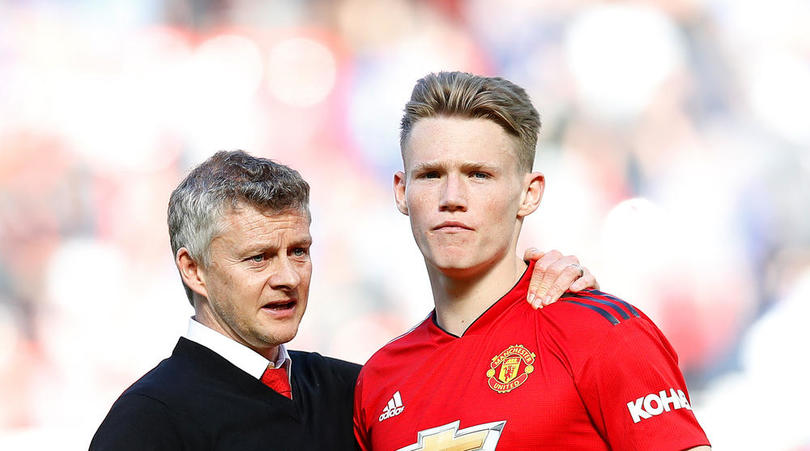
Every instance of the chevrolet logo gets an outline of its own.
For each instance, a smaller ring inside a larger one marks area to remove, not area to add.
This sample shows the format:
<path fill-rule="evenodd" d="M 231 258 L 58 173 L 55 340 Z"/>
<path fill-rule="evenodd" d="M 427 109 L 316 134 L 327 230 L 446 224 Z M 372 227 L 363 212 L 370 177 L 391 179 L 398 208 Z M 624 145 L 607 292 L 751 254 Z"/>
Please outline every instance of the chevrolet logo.
<path fill-rule="evenodd" d="M 486 451 L 495 450 L 506 421 L 493 422 L 470 427 L 462 430 L 457 430 L 461 420 L 441 426 L 419 432 L 417 443 L 399 449 L 398 451 L 473 451 L 477 450 Z"/>

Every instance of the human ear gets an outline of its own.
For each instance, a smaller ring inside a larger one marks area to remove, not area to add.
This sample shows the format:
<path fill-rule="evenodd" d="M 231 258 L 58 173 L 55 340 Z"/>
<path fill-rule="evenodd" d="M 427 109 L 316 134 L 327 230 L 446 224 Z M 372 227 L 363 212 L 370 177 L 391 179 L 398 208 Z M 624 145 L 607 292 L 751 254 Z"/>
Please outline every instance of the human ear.
<path fill-rule="evenodd" d="M 188 250 L 184 246 L 177 251 L 175 262 L 184 283 L 189 289 L 203 297 L 207 298 L 207 289 L 205 281 L 205 272 L 203 267 L 193 259 Z"/>
<path fill-rule="evenodd" d="M 524 188 L 519 210 L 518 211 L 518 217 L 524 217 L 534 212 L 538 207 L 542 199 L 545 185 L 544 175 L 539 172 L 533 172 L 525 175 L 523 183 Z"/>
<path fill-rule="evenodd" d="M 403 171 L 398 171 L 394 176 L 393 185 L 395 200 L 398 210 L 403 214 L 407 216 L 409 214 L 406 199 L 406 177 Z"/>

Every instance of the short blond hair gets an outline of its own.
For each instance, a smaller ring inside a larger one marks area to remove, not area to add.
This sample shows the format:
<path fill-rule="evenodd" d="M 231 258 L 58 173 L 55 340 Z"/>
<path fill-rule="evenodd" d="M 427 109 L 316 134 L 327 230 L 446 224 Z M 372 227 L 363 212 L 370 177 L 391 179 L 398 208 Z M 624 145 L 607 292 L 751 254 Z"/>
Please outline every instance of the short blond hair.
<path fill-rule="evenodd" d="M 463 72 L 440 72 L 430 74 L 417 81 L 401 121 L 400 146 L 404 155 L 405 145 L 414 125 L 419 119 L 432 117 L 451 116 L 489 119 L 501 126 L 507 133 L 517 138 L 519 144 L 517 150 L 519 167 L 527 172 L 532 171 L 538 135 L 541 125 L 539 114 L 532 104 L 528 95 L 523 88 L 505 79 L 498 77 L 486 77 Z"/>

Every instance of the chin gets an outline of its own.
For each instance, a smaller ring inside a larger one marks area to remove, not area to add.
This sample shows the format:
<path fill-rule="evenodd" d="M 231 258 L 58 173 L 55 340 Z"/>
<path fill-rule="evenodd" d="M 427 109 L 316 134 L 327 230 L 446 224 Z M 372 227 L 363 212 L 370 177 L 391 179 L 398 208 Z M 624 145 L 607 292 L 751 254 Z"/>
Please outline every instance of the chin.
<path fill-rule="evenodd" d="M 264 331 L 261 336 L 264 342 L 275 346 L 281 344 L 286 343 L 294 339 L 298 331 L 298 323 L 293 326 L 292 325 L 285 327 L 286 326 L 272 328 Z"/>
<path fill-rule="evenodd" d="M 480 265 L 481 262 L 477 261 L 468 256 L 464 258 L 459 257 L 453 258 L 441 258 L 434 260 L 431 264 L 438 270 L 447 276 L 460 275 Z"/>
<path fill-rule="evenodd" d="M 431 258 L 427 259 L 431 265 L 443 274 L 450 277 L 467 277 L 476 275 L 495 265 L 498 261 L 498 256 L 494 256 L 490 254 L 486 254 L 482 251 L 471 252 L 467 251 L 463 252 L 445 252 L 433 254 Z"/>

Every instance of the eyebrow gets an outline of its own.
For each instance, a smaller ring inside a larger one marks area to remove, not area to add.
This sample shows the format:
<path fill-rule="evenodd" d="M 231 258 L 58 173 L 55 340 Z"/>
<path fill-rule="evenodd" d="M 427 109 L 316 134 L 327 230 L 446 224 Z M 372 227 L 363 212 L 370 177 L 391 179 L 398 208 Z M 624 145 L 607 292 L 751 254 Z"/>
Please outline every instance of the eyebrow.
<path fill-rule="evenodd" d="M 423 172 L 438 169 L 441 167 L 441 164 L 434 162 L 424 162 L 422 163 L 417 163 L 411 168 L 411 172 Z"/>
<path fill-rule="evenodd" d="M 240 254 L 248 255 L 248 254 L 252 255 L 258 252 L 277 251 L 281 248 L 276 241 L 263 241 L 248 244 L 243 248 L 239 250 Z M 311 236 L 302 236 L 298 238 L 290 240 L 288 247 L 292 247 L 311 246 L 313 241 Z"/>
<path fill-rule="evenodd" d="M 498 172 L 498 167 L 490 164 L 478 162 L 466 162 L 461 165 L 462 170 L 466 172 L 474 170 L 485 170 L 491 172 Z"/>
<path fill-rule="evenodd" d="M 481 162 L 468 161 L 460 164 L 462 171 L 483 170 L 494 172 L 498 171 L 497 166 Z M 446 165 L 440 162 L 423 162 L 414 164 L 411 170 L 413 172 L 423 172 L 443 169 Z"/>

